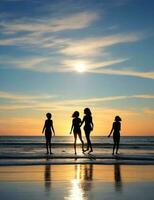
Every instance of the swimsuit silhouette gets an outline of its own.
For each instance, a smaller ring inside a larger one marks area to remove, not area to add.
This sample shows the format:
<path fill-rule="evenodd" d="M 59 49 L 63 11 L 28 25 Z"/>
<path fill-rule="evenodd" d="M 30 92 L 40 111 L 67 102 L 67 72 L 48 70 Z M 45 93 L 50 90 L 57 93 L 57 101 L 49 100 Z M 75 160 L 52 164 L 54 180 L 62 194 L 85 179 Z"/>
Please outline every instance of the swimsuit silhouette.
<path fill-rule="evenodd" d="M 114 156 L 115 147 L 116 149 L 116 154 L 118 154 L 119 145 L 120 141 L 120 137 L 121 123 L 120 124 L 121 118 L 118 116 L 115 117 L 115 122 L 114 120 L 113 124 L 110 134 L 107 136 L 110 137 L 113 131 L 113 139 L 114 143 L 113 148 L 113 153 L 112 153 Z"/>
<path fill-rule="evenodd" d="M 74 150 L 76 155 L 76 144 L 77 136 L 78 136 L 82 144 L 82 151 L 84 151 L 84 143 L 82 139 L 81 131 L 80 127 L 81 123 L 81 119 L 79 117 L 79 112 L 77 111 L 75 111 L 72 116 L 73 117 L 71 129 L 70 133 L 71 135 L 73 129 L 74 137 Z"/>
<path fill-rule="evenodd" d="M 93 150 L 90 138 L 90 134 L 93 129 L 94 126 L 93 123 L 90 109 L 89 108 L 85 108 L 84 111 L 85 117 L 84 115 L 83 119 L 81 123 L 81 127 L 84 122 L 85 124 L 84 129 L 87 142 L 87 149 L 84 151 L 88 151 L 90 147 L 90 149 L 89 153 L 92 152 L 93 152 Z"/>
<path fill-rule="evenodd" d="M 52 131 L 53 131 L 55 137 L 55 133 L 53 125 L 53 121 L 51 119 L 52 116 L 51 113 L 48 113 L 46 114 L 47 120 L 45 120 L 45 122 L 42 132 L 43 134 L 45 130 L 46 145 L 47 154 L 49 154 L 49 150 L 50 150 L 50 154 L 52 154 L 51 149 L 51 145 Z"/>

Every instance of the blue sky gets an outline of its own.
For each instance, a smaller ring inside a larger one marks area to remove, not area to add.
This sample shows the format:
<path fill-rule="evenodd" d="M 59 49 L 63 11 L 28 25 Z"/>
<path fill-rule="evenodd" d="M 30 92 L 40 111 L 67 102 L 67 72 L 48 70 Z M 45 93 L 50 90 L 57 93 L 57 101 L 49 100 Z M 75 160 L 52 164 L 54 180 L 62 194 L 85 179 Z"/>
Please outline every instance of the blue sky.
<path fill-rule="evenodd" d="M 13 122 L 10 129 L 1 129 L 0 133 L 12 134 L 27 133 L 34 127 L 30 134 L 36 134 L 35 129 L 39 130 L 42 118 L 47 111 L 53 112 L 57 121 L 58 131 L 62 133 L 68 130 L 71 113 L 76 109 L 82 112 L 84 107 L 88 106 L 93 110 L 96 121 L 96 134 L 107 131 L 112 121 L 115 114 L 120 114 L 127 122 L 123 132 L 137 134 L 154 134 L 154 128 L 151 126 L 154 119 L 154 67 L 154 36 L 153 15 L 154 3 L 152 0 L 147 1 L 141 0 L 101 0 L 60 0 L 56 1 L 48 0 L 1 0 L 0 5 L 0 105 L 1 111 L 0 124 L 3 128 L 7 123 L 9 118 Z M 76 67 L 82 64 L 85 68 L 84 74 L 76 71 Z M 132 119 L 143 125 L 139 129 L 135 126 L 133 130 Z M 108 124 L 106 125 L 100 125 L 103 120 Z M 62 121 L 66 117 L 67 121 L 67 125 Z M 19 120 L 21 125 L 19 130 L 17 127 Z M 151 127 L 147 132 L 145 126 Z M 24 127 L 27 119 L 28 126 Z M 103 116 L 103 112 L 107 117 Z"/>

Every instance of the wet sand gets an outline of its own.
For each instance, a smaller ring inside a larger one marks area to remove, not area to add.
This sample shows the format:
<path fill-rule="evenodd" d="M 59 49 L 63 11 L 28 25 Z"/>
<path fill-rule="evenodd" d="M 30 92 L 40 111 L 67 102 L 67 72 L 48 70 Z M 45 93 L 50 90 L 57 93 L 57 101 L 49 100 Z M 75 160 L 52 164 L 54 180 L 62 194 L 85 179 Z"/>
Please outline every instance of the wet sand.
<path fill-rule="evenodd" d="M 59 199 L 57 200 L 64 199 L 79 200 L 94 199 L 98 200 L 107 199 L 142 199 L 153 199 L 154 171 L 154 165 L 143 166 L 141 165 L 98 165 L 86 164 L 84 165 L 56 165 L 34 166 L 16 166 L 0 167 L 0 189 L 1 199 L 9 200 L 14 199 L 18 200 L 20 199 L 25 200 L 29 199 L 33 200 L 38 199 Z"/>

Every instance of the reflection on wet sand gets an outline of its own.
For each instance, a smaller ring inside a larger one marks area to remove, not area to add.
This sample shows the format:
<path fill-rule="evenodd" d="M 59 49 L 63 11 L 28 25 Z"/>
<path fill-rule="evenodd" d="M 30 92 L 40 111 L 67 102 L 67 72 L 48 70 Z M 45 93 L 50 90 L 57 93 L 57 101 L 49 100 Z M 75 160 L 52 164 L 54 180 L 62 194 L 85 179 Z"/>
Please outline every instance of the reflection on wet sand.
<path fill-rule="evenodd" d="M 119 164 L 115 164 L 114 167 L 114 173 L 115 187 L 116 192 L 117 191 L 121 191 L 122 189 L 122 183 L 121 172 L 120 165 Z"/>
<path fill-rule="evenodd" d="M 71 182 L 71 186 L 68 197 L 66 197 L 66 199 L 75 200 L 84 200 L 88 199 L 88 193 L 91 189 L 92 188 L 93 172 L 93 165 L 89 164 L 87 165 L 75 165 L 75 174 L 74 178 Z"/>
<path fill-rule="evenodd" d="M 104 181 L 105 180 L 109 182 L 114 180 L 115 191 L 118 192 L 122 191 L 122 184 L 121 169 L 119 164 L 115 164 L 114 166 L 103 166 L 103 172 L 100 166 L 96 166 L 91 164 L 87 164 L 83 165 L 79 165 L 69 166 L 70 170 L 67 174 L 65 173 L 66 169 L 65 168 L 69 169 L 68 168 L 68 166 L 63 166 L 63 171 L 61 168 L 61 171 L 57 173 L 56 169 L 53 174 L 51 172 L 55 166 L 54 165 L 51 171 L 51 165 L 46 165 L 44 169 L 44 177 L 45 191 L 47 195 L 49 195 L 51 191 L 51 181 L 56 180 L 66 181 L 70 180 L 70 184 L 66 190 L 66 194 L 65 199 L 78 200 L 84 200 L 88 199 L 89 195 L 89 193 L 93 188 L 93 184 L 96 180 L 100 180 Z M 108 168 L 110 168 L 109 172 L 108 174 Z M 114 171 L 110 170 L 113 169 Z"/>
<path fill-rule="evenodd" d="M 47 165 L 45 166 L 44 177 L 44 181 L 45 185 L 46 193 L 49 193 L 51 189 L 51 165 Z"/>

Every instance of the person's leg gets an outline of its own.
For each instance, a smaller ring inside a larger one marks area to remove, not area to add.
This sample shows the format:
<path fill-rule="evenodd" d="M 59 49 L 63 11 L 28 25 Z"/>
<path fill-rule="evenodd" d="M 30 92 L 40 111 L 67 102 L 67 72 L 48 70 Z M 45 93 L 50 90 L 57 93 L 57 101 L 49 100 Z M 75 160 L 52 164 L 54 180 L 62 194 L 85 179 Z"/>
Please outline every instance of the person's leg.
<path fill-rule="evenodd" d="M 87 142 L 87 149 L 84 151 L 88 151 L 89 149 L 89 131 L 85 130 L 85 134 Z"/>
<path fill-rule="evenodd" d="M 90 131 L 89 134 L 89 142 L 90 152 L 93 152 L 93 150 L 90 137 Z"/>
<path fill-rule="evenodd" d="M 46 136 L 46 148 L 47 154 L 49 154 L 48 145 L 48 138 Z"/>
<path fill-rule="evenodd" d="M 87 142 L 87 149 L 88 151 L 90 147 L 90 152 L 92 152 L 93 151 L 91 142 L 90 137 L 90 130 L 87 130 L 86 134 Z"/>
<path fill-rule="evenodd" d="M 77 135 L 78 134 L 74 133 L 74 149 L 76 155 L 76 145 Z"/>
<path fill-rule="evenodd" d="M 120 139 L 120 138 L 121 137 L 117 138 L 116 149 L 116 154 L 118 154 L 119 147 Z"/>
<path fill-rule="evenodd" d="M 49 137 L 49 144 L 50 154 L 52 154 L 51 149 L 51 137 Z"/>
<path fill-rule="evenodd" d="M 81 132 L 79 132 L 78 135 L 80 140 L 82 144 L 82 150 L 84 153 L 84 141 L 83 143 Z"/>
<path fill-rule="evenodd" d="M 116 145 L 116 139 L 117 138 L 113 137 L 114 144 L 113 145 L 113 153 L 112 153 L 114 156 L 114 153 Z"/>

